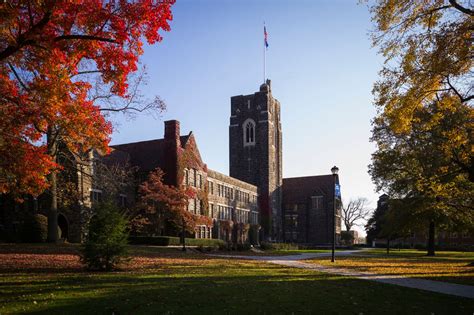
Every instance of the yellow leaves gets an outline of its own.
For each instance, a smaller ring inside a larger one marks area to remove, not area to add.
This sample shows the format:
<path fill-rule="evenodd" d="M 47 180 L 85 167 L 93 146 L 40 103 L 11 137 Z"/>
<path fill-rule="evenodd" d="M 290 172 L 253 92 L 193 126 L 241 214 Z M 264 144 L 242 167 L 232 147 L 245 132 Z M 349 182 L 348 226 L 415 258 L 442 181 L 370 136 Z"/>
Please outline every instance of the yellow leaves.
<path fill-rule="evenodd" d="M 462 282 L 474 284 L 474 269 L 467 265 L 472 261 L 472 257 L 467 257 L 451 255 L 448 257 L 441 253 L 437 255 L 441 257 L 433 258 L 423 257 L 421 253 L 412 253 L 409 251 L 400 251 L 388 256 L 360 257 L 341 257 L 336 260 L 336 266 L 340 268 L 351 269 L 379 274 L 430 279 L 433 278 L 450 282 Z M 310 261 L 317 264 L 326 265 L 333 265 L 327 258 L 323 258 Z"/>
<path fill-rule="evenodd" d="M 408 48 L 405 53 L 404 57 L 401 63 L 402 68 L 405 73 L 411 73 L 414 71 L 415 67 L 416 55 L 417 51 L 416 48 L 416 44 L 413 39 L 408 42 Z"/>

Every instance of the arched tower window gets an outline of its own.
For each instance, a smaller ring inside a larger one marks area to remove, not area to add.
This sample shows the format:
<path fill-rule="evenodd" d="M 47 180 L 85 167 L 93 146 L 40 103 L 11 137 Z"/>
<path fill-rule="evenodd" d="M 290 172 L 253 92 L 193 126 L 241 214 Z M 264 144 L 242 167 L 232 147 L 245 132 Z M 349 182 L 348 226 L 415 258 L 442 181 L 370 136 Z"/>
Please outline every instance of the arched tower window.
<path fill-rule="evenodd" d="M 253 145 L 255 145 L 255 123 L 252 119 L 248 119 L 243 123 L 244 146 Z"/>

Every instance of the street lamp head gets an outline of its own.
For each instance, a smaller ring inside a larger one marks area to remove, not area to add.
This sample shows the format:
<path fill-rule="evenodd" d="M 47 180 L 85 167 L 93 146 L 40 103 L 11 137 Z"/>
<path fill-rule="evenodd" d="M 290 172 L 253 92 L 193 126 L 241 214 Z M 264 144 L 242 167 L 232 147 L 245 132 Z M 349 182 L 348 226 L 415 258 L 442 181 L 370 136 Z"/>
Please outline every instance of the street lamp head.
<path fill-rule="evenodd" d="M 333 166 L 331 169 L 331 171 L 333 175 L 337 175 L 339 170 L 340 169 L 336 166 Z"/>

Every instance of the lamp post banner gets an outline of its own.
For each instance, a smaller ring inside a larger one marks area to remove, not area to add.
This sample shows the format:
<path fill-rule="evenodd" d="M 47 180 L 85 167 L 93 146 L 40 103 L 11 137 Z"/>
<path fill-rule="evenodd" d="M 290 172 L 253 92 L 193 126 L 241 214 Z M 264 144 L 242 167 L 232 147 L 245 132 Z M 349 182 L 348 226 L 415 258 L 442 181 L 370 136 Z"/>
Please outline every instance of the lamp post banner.
<path fill-rule="evenodd" d="M 340 198 L 341 196 L 340 186 L 339 184 L 335 184 L 335 196 Z"/>

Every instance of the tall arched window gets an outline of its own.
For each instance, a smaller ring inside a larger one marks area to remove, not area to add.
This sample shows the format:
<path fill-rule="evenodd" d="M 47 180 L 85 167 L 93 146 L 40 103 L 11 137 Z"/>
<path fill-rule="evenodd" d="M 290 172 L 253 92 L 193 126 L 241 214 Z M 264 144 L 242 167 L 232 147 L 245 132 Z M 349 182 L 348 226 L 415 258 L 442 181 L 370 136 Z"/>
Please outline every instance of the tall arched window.
<path fill-rule="evenodd" d="M 255 143 L 255 123 L 252 119 L 248 119 L 244 122 L 243 126 L 244 142 L 244 146 L 250 145 L 254 145 Z"/>

